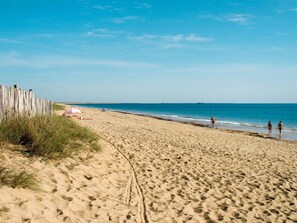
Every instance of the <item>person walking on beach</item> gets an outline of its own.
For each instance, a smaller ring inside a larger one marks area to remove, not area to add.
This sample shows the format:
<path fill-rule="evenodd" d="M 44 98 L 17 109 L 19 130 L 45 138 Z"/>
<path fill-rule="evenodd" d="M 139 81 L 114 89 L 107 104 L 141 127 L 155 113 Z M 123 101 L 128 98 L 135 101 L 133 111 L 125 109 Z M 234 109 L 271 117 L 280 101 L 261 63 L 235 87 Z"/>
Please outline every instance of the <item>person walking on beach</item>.
<path fill-rule="evenodd" d="M 281 136 L 282 133 L 283 125 L 282 121 L 279 121 L 278 126 L 279 133 Z"/>
<path fill-rule="evenodd" d="M 211 117 L 210 122 L 211 122 L 211 126 L 214 127 L 215 127 L 215 118 L 213 117 Z"/>
<path fill-rule="evenodd" d="M 267 125 L 268 131 L 271 136 L 273 126 L 272 125 L 271 121 L 269 121 Z"/>

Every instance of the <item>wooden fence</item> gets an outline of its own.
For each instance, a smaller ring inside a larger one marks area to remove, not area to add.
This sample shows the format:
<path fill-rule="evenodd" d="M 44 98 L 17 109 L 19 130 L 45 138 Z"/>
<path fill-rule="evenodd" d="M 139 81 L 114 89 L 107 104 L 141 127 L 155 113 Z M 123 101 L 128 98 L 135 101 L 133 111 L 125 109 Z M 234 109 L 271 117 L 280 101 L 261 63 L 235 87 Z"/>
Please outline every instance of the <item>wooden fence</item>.
<path fill-rule="evenodd" d="M 14 85 L 14 87 L 6 87 L 0 84 L 0 121 L 5 117 L 13 115 L 24 115 L 33 116 L 37 114 L 48 115 L 52 113 L 53 107 L 53 103 L 49 100 L 35 98 L 34 94 L 32 90 L 26 91 L 19 89 L 17 85 Z"/>

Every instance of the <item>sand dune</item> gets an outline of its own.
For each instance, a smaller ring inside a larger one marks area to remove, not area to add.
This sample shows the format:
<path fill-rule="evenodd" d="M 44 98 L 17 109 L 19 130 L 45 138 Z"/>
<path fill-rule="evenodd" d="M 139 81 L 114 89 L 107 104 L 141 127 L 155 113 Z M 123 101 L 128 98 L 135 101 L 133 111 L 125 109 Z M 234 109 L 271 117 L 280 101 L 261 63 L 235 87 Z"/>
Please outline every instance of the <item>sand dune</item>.
<path fill-rule="evenodd" d="M 85 117 L 90 117 L 94 120 L 76 120 L 82 125 L 90 127 L 102 136 L 103 153 L 97 154 L 82 154 L 74 158 L 59 162 L 36 160 L 30 164 L 30 170 L 35 172 L 42 183 L 42 191 L 33 192 L 25 189 L 13 189 L 4 187 L 0 189 L 0 222 L 147 222 L 297 222 L 297 143 L 256 137 L 243 134 L 205 128 L 133 115 L 82 108 Z M 4 163 L 14 162 L 20 165 L 28 165 L 29 160 L 16 153 L 2 150 Z"/>

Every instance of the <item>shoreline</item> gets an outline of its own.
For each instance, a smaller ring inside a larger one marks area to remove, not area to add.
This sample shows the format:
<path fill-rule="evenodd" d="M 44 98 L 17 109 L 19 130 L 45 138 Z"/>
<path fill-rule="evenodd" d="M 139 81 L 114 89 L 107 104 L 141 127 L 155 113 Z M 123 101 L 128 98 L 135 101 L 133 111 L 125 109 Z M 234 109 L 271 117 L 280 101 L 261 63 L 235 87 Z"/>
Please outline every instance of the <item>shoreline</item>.
<path fill-rule="evenodd" d="M 154 118 L 160 120 L 177 122 L 180 123 L 185 124 L 202 127 L 211 129 L 215 129 L 231 133 L 236 133 L 258 137 L 267 139 L 271 139 L 289 142 L 296 143 L 297 145 L 297 140 L 283 139 L 271 136 L 268 135 L 270 134 L 267 134 L 249 131 L 247 130 L 242 130 L 230 129 L 221 127 L 214 127 L 214 128 L 209 125 L 198 123 L 193 122 L 189 121 L 183 121 L 175 119 L 165 118 L 152 115 L 149 115 L 134 113 L 119 111 L 113 111 L 115 112 L 119 112 L 119 113 L 136 115 L 145 117 L 149 117 Z"/>
<path fill-rule="evenodd" d="M 268 134 L 261 133 L 245 130 L 240 130 L 228 128 L 221 127 L 214 127 L 214 128 L 209 125 L 204 124 L 195 122 L 193 121 L 184 121 L 168 117 L 161 117 L 157 115 L 154 115 L 139 113 L 124 111 L 109 109 L 108 108 L 107 112 L 111 111 L 123 114 L 135 115 L 143 117 L 148 117 L 153 118 L 158 120 L 169 121 L 185 124 L 195 126 L 211 129 L 217 129 L 217 130 L 226 132 L 231 133 L 235 133 L 257 137 L 267 139 L 271 139 L 280 141 L 284 141 L 288 142 L 295 143 L 297 144 L 297 140 L 285 139 L 275 137 L 271 136 Z M 95 109 L 100 111 L 101 109 L 102 108 L 87 107 L 81 106 L 78 104 L 66 104 L 68 105 L 75 106 L 80 108 L 84 108 Z"/>
<path fill-rule="evenodd" d="M 130 104 L 128 107 L 124 106 L 113 106 L 113 104 L 107 105 L 105 108 L 104 104 L 77 104 L 76 106 L 79 106 L 87 108 L 104 109 L 120 112 L 138 115 L 142 115 L 167 120 L 176 121 L 182 123 L 188 123 L 202 127 L 206 126 L 206 127 L 210 126 L 208 118 L 205 118 L 205 114 L 200 117 L 194 114 L 190 115 L 186 108 L 184 114 L 179 106 L 176 111 L 171 108 L 173 107 L 161 106 L 161 107 L 155 103 L 152 109 L 148 104 L 144 104 L 138 108 L 138 106 L 132 106 L 135 104 Z M 277 128 L 274 128 L 272 134 L 268 134 L 267 126 L 262 121 L 258 120 L 250 121 L 243 119 L 234 118 L 234 119 L 226 117 L 225 119 L 220 119 L 216 120 L 215 128 L 235 131 L 244 132 L 248 132 L 248 133 L 261 136 L 265 138 L 273 138 L 278 140 L 295 141 L 297 142 L 297 128 L 293 126 L 285 127 L 283 130 L 283 134 L 280 136 Z M 197 107 L 193 104 L 188 104 L 192 110 Z M 70 104 L 73 106 L 76 104 Z"/>

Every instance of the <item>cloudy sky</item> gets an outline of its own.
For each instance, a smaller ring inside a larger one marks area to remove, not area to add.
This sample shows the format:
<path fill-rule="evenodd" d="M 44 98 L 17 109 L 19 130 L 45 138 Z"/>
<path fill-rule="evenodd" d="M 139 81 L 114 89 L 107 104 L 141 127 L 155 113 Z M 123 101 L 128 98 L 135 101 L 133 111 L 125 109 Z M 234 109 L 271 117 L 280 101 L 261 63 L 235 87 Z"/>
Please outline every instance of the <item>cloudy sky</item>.
<path fill-rule="evenodd" d="M 297 102 L 297 0 L 209 0 L 205 1 L 191 0 L 152 0 L 148 1 L 118 0 L 0 0 L 0 83 L 9 86 L 18 83 L 23 90 L 33 88 L 37 96 L 57 101 L 106 102 L 282 102 Z"/>

